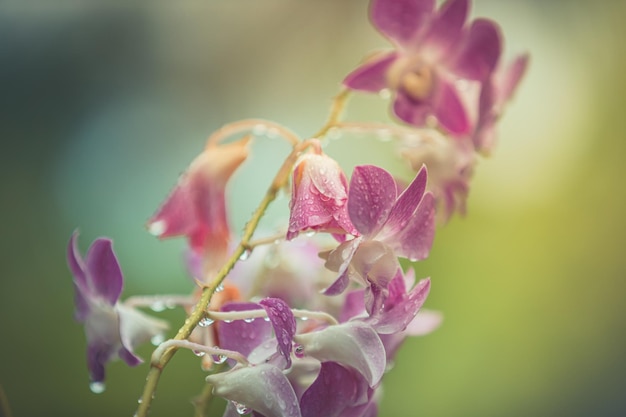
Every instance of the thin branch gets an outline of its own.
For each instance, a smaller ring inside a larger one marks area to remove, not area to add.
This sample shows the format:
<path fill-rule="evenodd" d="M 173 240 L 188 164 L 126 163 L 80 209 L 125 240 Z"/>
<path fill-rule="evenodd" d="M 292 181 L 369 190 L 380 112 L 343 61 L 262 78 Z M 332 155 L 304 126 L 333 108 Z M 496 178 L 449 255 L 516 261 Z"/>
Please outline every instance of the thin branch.
<path fill-rule="evenodd" d="M 207 140 L 207 147 L 214 146 L 220 142 L 236 134 L 251 132 L 256 135 L 261 135 L 265 134 L 273 136 L 273 133 L 282 137 L 288 141 L 293 146 L 297 146 L 301 140 L 294 132 L 279 124 L 271 121 L 260 119 L 246 119 L 225 125 L 213 133 Z"/>
<path fill-rule="evenodd" d="M 346 89 L 342 89 L 334 98 L 331 108 L 330 114 L 325 124 L 317 133 L 312 136 L 314 138 L 320 138 L 326 135 L 338 122 L 344 109 L 350 94 L 350 90 Z"/>

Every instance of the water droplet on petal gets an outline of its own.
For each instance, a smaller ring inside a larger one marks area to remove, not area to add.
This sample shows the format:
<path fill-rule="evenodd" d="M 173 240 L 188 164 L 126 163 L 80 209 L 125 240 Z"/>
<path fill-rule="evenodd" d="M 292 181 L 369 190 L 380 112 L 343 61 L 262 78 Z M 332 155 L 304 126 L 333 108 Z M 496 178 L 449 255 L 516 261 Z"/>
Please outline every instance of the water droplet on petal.
<path fill-rule="evenodd" d="M 150 309 L 155 312 L 161 312 L 165 310 L 166 308 L 166 306 L 164 302 L 160 300 L 156 300 L 158 301 L 154 301 L 150 306 Z"/>
<path fill-rule="evenodd" d="M 232 403 L 235 407 L 236 410 L 239 415 L 244 415 L 249 414 L 253 411 L 252 409 L 247 407 L 246 405 L 232 401 Z"/>
<path fill-rule="evenodd" d="M 304 346 L 300 344 L 296 344 L 294 350 L 294 355 L 298 358 L 303 358 L 305 355 L 304 350 Z"/>
<path fill-rule="evenodd" d="M 90 390 L 94 393 L 96 394 L 100 394 L 104 392 L 106 388 L 105 384 L 102 382 L 92 381 L 89 385 Z"/>
<path fill-rule="evenodd" d="M 159 220 L 152 223 L 148 226 L 148 230 L 151 235 L 158 237 L 160 236 L 165 232 L 166 228 L 166 224 L 164 220 Z"/>
<path fill-rule="evenodd" d="M 251 323 L 256 319 L 254 318 L 245 318 L 243 321 L 246 323 Z"/>
<path fill-rule="evenodd" d="M 153 336 L 152 336 L 150 340 L 152 345 L 157 346 L 161 344 L 165 340 L 165 336 L 162 334 L 157 334 Z"/>
<path fill-rule="evenodd" d="M 205 316 L 198 322 L 198 325 L 201 327 L 207 327 L 214 323 L 214 320 L 210 318 Z"/>
<path fill-rule="evenodd" d="M 267 128 L 265 125 L 261 124 L 256 124 L 258 125 L 255 125 L 252 131 L 255 136 L 263 136 L 267 132 Z"/>
<path fill-rule="evenodd" d="M 246 249 L 240 256 L 239 259 L 240 261 L 244 261 L 248 259 L 250 256 L 252 251 L 250 249 Z"/>
<path fill-rule="evenodd" d="M 380 90 L 379 93 L 378 92 L 380 98 L 384 99 L 388 99 L 391 97 L 391 93 L 390 89 L 385 88 L 385 89 Z"/>

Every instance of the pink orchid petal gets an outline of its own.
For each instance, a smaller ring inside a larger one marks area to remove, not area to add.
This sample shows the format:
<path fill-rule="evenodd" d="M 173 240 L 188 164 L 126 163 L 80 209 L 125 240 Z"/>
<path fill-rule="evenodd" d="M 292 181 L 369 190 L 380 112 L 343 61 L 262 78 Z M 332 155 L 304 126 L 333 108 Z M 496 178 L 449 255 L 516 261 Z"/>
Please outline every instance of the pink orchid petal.
<path fill-rule="evenodd" d="M 386 364 L 384 347 L 377 333 L 367 324 L 357 321 L 352 321 L 343 324 L 331 326 L 319 331 L 297 335 L 295 340 L 303 345 L 305 354 L 321 361 L 333 361 L 353 368 L 363 375 L 370 387 L 378 384 L 384 372 Z"/>
<path fill-rule="evenodd" d="M 349 269 L 351 261 L 362 240 L 362 237 L 358 237 L 341 244 L 335 249 L 329 253 L 325 263 L 325 267 L 330 270 L 339 273 L 338 278 L 328 287 L 323 292 L 323 294 L 328 296 L 337 295 L 343 292 L 349 286 Z"/>
<path fill-rule="evenodd" d="M 270 364 L 261 364 L 251 367 L 237 367 L 229 371 L 210 375 L 205 379 L 208 383 L 213 385 L 213 393 L 218 396 L 242 404 L 267 417 L 301 417 L 298 399 L 290 382 L 280 369 Z"/>
<path fill-rule="evenodd" d="M 358 290 L 351 291 L 346 294 L 339 317 L 339 320 L 341 323 L 346 322 L 353 318 L 363 315 L 366 313 L 364 301 L 364 292 L 363 288 Z"/>
<path fill-rule="evenodd" d="M 428 116 L 432 113 L 432 103 L 428 101 L 422 101 L 418 102 L 413 100 L 401 91 L 398 91 L 393 104 L 393 113 L 401 120 L 411 125 L 418 127 L 422 127 L 426 125 Z"/>
<path fill-rule="evenodd" d="M 86 262 L 87 272 L 86 276 L 90 289 L 94 292 L 93 296 L 97 296 L 107 301 L 110 305 L 114 305 L 118 300 L 121 294 L 123 285 L 123 276 L 120 266 L 112 248 L 112 240 L 104 238 L 99 238 L 94 241 L 88 251 L 86 257 Z"/>
<path fill-rule="evenodd" d="M 430 49 L 434 47 L 436 49 L 437 57 L 441 59 L 447 56 L 451 49 L 460 41 L 463 30 L 463 26 L 467 17 L 469 8 L 469 0 L 449 0 L 443 4 L 432 21 L 424 38 L 423 43 L 426 48 Z"/>
<path fill-rule="evenodd" d="M 76 284 L 78 286 L 85 291 L 89 289 L 88 287 L 86 275 L 86 267 L 79 250 L 77 241 L 79 234 L 77 230 L 72 233 L 67 249 L 67 262 Z"/>
<path fill-rule="evenodd" d="M 300 406 L 302 413 L 302 417 L 337 417 L 341 416 L 344 410 L 352 405 L 357 394 L 358 376 L 353 372 L 334 362 L 322 362 L 319 374 L 315 380 L 303 394 L 300 401 Z"/>
<path fill-rule="evenodd" d="M 415 213 L 404 229 L 395 236 L 392 242 L 387 242 L 394 250 L 397 256 L 404 257 L 412 261 L 422 260 L 428 257 L 434 239 L 435 225 L 435 204 L 433 195 L 428 191 L 424 196 Z"/>
<path fill-rule="evenodd" d="M 396 185 L 394 179 L 388 172 L 381 168 L 371 165 L 362 165 L 354 168 L 350 183 L 348 203 L 348 211 L 351 221 L 359 232 L 364 235 L 373 235 L 380 229 L 388 215 L 396 198 Z"/>
<path fill-rule="evenodd" d="M 432 14 L 435 4 L 435 0 L 374 0 L 371 4 L 370 14 L 372 22 L 376 28 L 393 42 L 399 45 L 404 46 L 408 44 L 416 35 L 421 30 L 424 23 Z"/>
<path fill-rule="evenodd" d="M 471 128 L 471 124 L 461 99 L 453 84 L 446 80 L 440 79 L 440 80 L 434 100 L 434 113 L 441 126 L 452 134 L 458 136 L 462 136 L 468 134 Z"/>
<path fill-rule="evenodd" d="M 351 264 L 355 272 L 365 280 L 369 284 L 374 284 L 383 288 L 386 288 L 393 277 L 394 277 L 399 266 L 396 254 L 390 246 L 378 240 L 368 240 L 362 242 L 354 253 Z"/>
<path fill-rule="evenodd" d="M 487 19 L 478 19 L 474 20 L 460 49 L 452 64 L 452 67 L 455 73 L 463 78 L 480 81 L 487 79 L 496 67 L 501 53 L 502 43 L 500 29 L 496 23 Z"/>
<path fill-rule="evenodd" d="M 136 309 L 118 303 L 115 307 L 119 322 L 119 338 L 123 347 L 127 349 L 130 353 L 134 354 L 134 349 L 141 344 L 150 340 L 153 336 L 162 335 L 169 327 L 167 322 L 152 317 Z"/>
<path fill-rule="evenodd" d="M 391 334 L 403 331 L 414 318 L 424 303 L 428 295 L 430 288 L 430 279 L 424 279 L 419 282 L 401 301 L 392 307 L 380 313 L 373 316 L 371 321 L 368 321 L 378 334 Z"/>
<path fill-rule="evenodd" d="M 217 325 L 220 347 L 224 349 L 237 351 L 247 357 L 256 347 L 272 337 L 272 324 L 262 319 L 258 318 L 249 323 L 243 320 L 235 320 L 229 323 L 222 321 Z M 221 311 L 227 312 L 232 311 L 236 311 L 257 310 L 261 308 L 260 304 L 247 302 L 230 302 L 221 307 Z"/>
<path fill-rule="evenodd" d="M 422 167 L 407 188 L 398 197 L 391 210 L 388 218 L 377 238 L 384 241 L 381 235 L 393 235 L 399 232 L 406 226 L 421 200 L 424 194 L 427 182 L 427 171 L 425 166 Z"/>
<path fill-rule="evenodd" d="M 415 317 L 407 326 L 405 330 L 408 336 L 423 336 L 429 334 L 438 328 L 441 324 L 443 320 L 443 316 L 441 312 L 430 310 L 420 309 Z"/>
<path fill-rule="evenodd" d="M 291 367 L 291 353 L 293 345 L 293 339 L 296 332 L 296 320 L 289 306 L 282 300 L 278 298 L 265 298 L 258 303 L 264 308 L 267 313 L 274 330 L 275 335 L 278 343 L 278 349 L 287 362 L 286 368 Z"/>
<path fill-rule="evenodd" d="M 497 84 L 497 87 L 499 91 L 499 104 L 502 106 L 511 99 L 515 92 L 528 67 L 530 58 L 528 54 L 523 54 L 516 57 L 513 61 L 506 69 L 503 75 Z"/>
<path fill-rule="evenodd" d="M 381 57 L 375 58 L 365 63 L 353 71 L 344 79 L 343 84 L 347 87 L 351 89 L 365 92 L 376 93 L 387 87 L 387 72 L 389 68 L 398 57 L 397 53 L 394 52 L 385 54 Z"/>
<path fill-rule="evenodd" d="M 110 361 L 114 354 L 113 347 L 104 343 L 93 342 L 88 344 L 87 349 L 87 365 L 89 372 L 90 380 L 93 382 L 103 382 L 105 378 L 105 366 L 108 361 Z"/>

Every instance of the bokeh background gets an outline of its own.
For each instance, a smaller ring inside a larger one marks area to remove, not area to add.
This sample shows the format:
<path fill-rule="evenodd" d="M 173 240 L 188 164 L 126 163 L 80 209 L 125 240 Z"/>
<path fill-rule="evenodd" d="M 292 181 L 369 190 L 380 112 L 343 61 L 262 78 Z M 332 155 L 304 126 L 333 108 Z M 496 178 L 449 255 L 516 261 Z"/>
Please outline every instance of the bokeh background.
<path fill-rule="evenodd" d="M 182 240 L 159 242 L 144 231 L 144 224 L 213 130 L 230 121 L 251 117 L 274 119 L 306 137 L 322 126 L 341 79 L 371 50 L 388 46 L 367 22 L 367 1 L 218 0 L 162 2 L 101 2 L 75 1 L 0 1 L 0 176 L 2 231 L 0 273 L 0 382 L 15 416 L 132 416 L 147 370 L 146 365 L 131 370 L 118 361 L 109 367 L 107 391 L 97 396 L 89 391 L 83 330 L 73 319 L 73 290 L 64 252 L 70 233 L 79 226 L 83 251 L 97 235 L 112 236 L 127 279 L 124 295 L 188 292 L 190 287 L 181 259 Z M 385 380 L 380 416 L 626 416 L 625 193 L 624 179 L 626 88 L 626 1 L 475 0 L 472 15 L 497 19 L 505 32 L 507 57 L 527 50 L 533 55 L 530 70 L 501 124 L 499 145 L 493 158 L 480 162 L 470 196 L 468 217 L 455 219 L 439 230 L 430 259 L 418 266 L 420 276 L 432 275 L 433 287 L 427 306 L 445 313 L 445 325 L 428 337 L 408 340 Z M 237 175 L 229 194 L 235 230 L 240 230 L 264 190 L 287 146 L 270 139 L 259 139 L 253 147 L 253 156 Z M 180 353 L 164 373 L 151 416 L 192 415 L 189 399 L 201 390 L 202 375 L 193 356 Z M 388 144 L 369 137 L 344 136 L 325 149 L 349 170 L 357 163 L 378 163 L 398 174 L 407 172 Z M 387 104 L 383 99 L 357 95 L 351 99 L 346 119 L 387 121 Z M 287 199 L 278 201 L 264 225 L 274 228 L 286 212 Z M 173 311 L 164 315 L 181 323 L 182 313 Z M 146 345 L 139 353 L 148 358 L 152 348 Z"/>

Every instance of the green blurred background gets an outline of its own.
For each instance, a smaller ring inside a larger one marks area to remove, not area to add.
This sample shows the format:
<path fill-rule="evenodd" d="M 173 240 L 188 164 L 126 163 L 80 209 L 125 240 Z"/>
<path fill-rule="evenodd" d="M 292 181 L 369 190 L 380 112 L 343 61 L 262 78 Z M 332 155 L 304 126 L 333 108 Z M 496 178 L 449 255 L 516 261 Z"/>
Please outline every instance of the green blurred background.
<path fill-rule="evenodd" d="M 73 228 L 80 227 L 83 250 L 96 235 L 112 236 L 127 279 L 124 295 L 187 292 L 190 288 L 181 260 L 182 240 L 159 242 L 147 234 L 143 225 L 175 183 L 177 176 L 202 148 L 207 135 L 226 122 L 253 116 L 275 120 L 306 136 L 321 127 L 342 78 L 368 51 L 388 45 L 368 24 L 366 1 L 209 0 L 168 2 L 10 1 L 0 2 L 0 160 L 3 222 L 0 297 L 0 381 L 15 416 L 132 416 L 147 370 L 146 364 L 131 370 L 118 361 L 109 367 L 107 391 L 99 396 L 89 392 L 83 329 L 73 321 L 73 289 L 65 261 L 65 246 Z M 626 201 L 622 179 L 625 153 L 626 67 L 626 1 L 475 0 L 473 15 L 497 19 L 505 32 L 507 57 L 527 50 L 533 55 L 530 70 L 500 126 L 500 142 L 493 158 L 479 163 L 470 196 L 468 217 L 454 219 L 439 231 L 430 259 L 418 265 L 419 276 L 431 275 L 433 284 L 427 307 L 444 311 L 445 324 L 431 336 L 407 341 L 385 381 L 380 416 L 626 416 L 625 217 Z M 237 175 L 230 193 L 235 229 L 239 231 L 264 190 L 286 146 L 270 139 L 259 139 L 253 147 L 253 157 Z M 203 376 L 192 354 L 179 353 L 162 378 L 151 416 L 191 416 L 190 398 L 201 390 Z M 407 173 L 387 144 L 368 137 L 343 137 L 325 149 L 349 170 L 357 163 L 379 163 L 396 173 Z M 346 116 L 351 120 L 387 120 L 387 103 L 378 98 L 354 96 Z M 274 206 L 264 226 L 273 228 L 286 213 L 285 198 Z M 182 322 L 181 312 L 167 312 L 165 316 Z M 139 352 L 147 358 L 152 350 L 147 345 Z"/>

